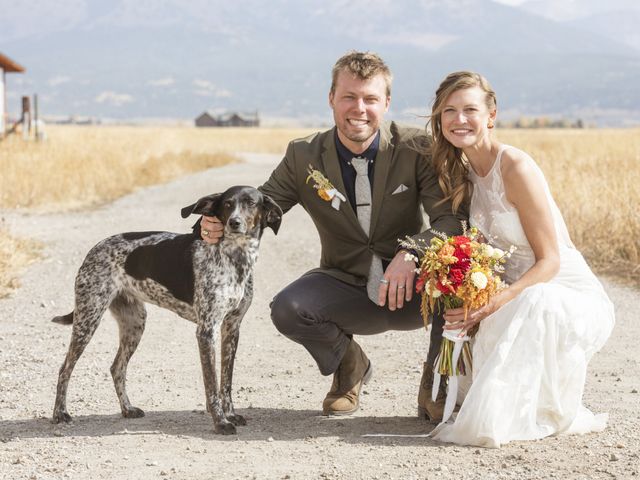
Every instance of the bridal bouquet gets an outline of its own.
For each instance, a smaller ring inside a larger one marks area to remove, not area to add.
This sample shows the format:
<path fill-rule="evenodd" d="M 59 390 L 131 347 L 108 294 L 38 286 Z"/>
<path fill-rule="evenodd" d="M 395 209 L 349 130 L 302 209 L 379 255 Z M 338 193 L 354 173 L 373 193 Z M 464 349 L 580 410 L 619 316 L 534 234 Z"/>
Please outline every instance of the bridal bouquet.
<path fill-rule="evenodd" d="M 504 264 L 514 251 L 515 247 L 506 252 L 479 241 L 480 234 L 475 227 L 468 229 L 463 223 L 463 235 L 448 237 L 444 233 L 436 232 L 430 243 L 423 242 L 419 243 L 410 238 L 400 242 L 401 246 L 417 253 L 420 258 L 408 253 L 405 259 L 414 261 L 418 264 L 416 286 L 416 292 L 421 295 L 421 312 L 426 328 L 431 313 L 443 307 L 447 309 L 462 307 L 465 312 L 465 320 L 468 311 L 486 305 L 492 296 L 506 286 L 499 276 L 504 270 Z M 441 375 L 449 376 L 449 385 L 443 422 L 447 420 L 453 411 L 457 394 L 457 376 L 471 373 L 472 359 L 468 341 L 475 331 L 467 332 L 460 330 L 444 330 L 441 348 L 435 363 L 432 395 L 434 402 L 437 397 Z"/>

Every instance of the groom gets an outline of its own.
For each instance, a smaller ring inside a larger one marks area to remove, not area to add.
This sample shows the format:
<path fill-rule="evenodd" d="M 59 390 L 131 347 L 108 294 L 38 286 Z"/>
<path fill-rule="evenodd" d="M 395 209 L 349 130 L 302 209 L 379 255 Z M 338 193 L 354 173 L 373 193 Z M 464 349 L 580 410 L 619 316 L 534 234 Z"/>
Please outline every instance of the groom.
<path fill-rule="evenodd" d="M 450 202 L 445 202 L 429 157 L 415 150 L 426 147 L 425 135 L 418 130 L 382 121 L 390 106 L 391 72 L 380 57 L 372 53 L 352 51 L 340 58 L 333 68 L 329 102 L 335 121 L 335 128 L 290 142 L 283 159 L 260 190 L 273 198 L 285 213 L 299 202 L 310 215 L 318 230 L 322 248 L 320 266 L 294 281 L 275 296 L 271 305 L 272 322 L 282 334 L 305 347 L 314 359 L 323 375 L 333 374 L 333 382 L 321 406 L 325 415 L 350 414 L 358 409 L 360 389 L 372 373 L 371 363 L 353 336 L 370 335 L 392 330 L 410 330 L 422 327 L 419 296 L 413 294 L 416 264 L 405 260 L 406 252 L 397 248 L 398 240 L 410 235 L 429 240 L 432 235 L 427 232 L 419 234 L 424 228 L 420 206 L 424 207 L 433 229 L 450 234 L 459 234 L 466 212 L 453 215 Z M 432 365 L 440 345 L 443 318 L 434 318 L 429 352 L 420 386 L 418 412 L 434 420 L 441 420 L 445 395 L 441 392 L 436 403 L 431 401 Z M 222 234 L 222 226 L 217 219 L 204 217 L 202 223 L 203 239 L 214 244 Z"/>

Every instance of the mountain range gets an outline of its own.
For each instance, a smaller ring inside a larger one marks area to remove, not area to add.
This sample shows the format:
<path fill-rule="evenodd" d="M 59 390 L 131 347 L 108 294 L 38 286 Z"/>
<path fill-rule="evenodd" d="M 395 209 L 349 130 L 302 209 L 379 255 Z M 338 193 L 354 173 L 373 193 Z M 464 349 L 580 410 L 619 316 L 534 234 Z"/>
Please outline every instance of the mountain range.
<path fill-rule="evenodd" d="M 620 126 L 640 124 L 640 35 L 634 32 L 640 21 L 640 10 L 635 1 L 612 1 L 578 0 L 563 2 L 529 0 L 513 6 L 490 0 L 299 0 L 239 0 L 234 3 L 217 0 L 158 0 L 153 2 L 134 0 L 67 0 L 14 3 L 0 0 L 0 51 L 27 68 L 25 75 L 7 75 L 10 112 L 17 113 L 20 95 L 38 94 L 42 116 L 78 115 L 120 120 L 143 119 L 193 119 L 203 111 L 258 111 L 266 121 L 311 124 L 331 122 L 327 101 L 331 66 L 340 55 L 351 49 L 376 51 L 387 61 L 394 73 L 391 118 L 421 123 L 440 80 L 452 70 L 469 69 L 485 74 L 497 92 L 501 118 L 536 116 L 579 118 L 590 124 Z"/>

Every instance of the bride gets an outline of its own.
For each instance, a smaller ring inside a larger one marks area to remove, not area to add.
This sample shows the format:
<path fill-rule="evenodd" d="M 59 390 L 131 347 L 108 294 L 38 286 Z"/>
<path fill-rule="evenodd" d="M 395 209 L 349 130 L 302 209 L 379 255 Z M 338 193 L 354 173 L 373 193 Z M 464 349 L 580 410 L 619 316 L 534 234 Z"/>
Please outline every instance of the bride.
<path fill-rule="evenodd" d="M 599 282 L 571 241 L 566 226 L 540 169 L 527 153 L 499 142 L 492 134 L 496 115 L 496 95 L 483 76 L 469 71 L 449 74 L 438 88 L 432 111 L 433 159 L 443 190 L 456 208 L 470 198 L 470 224 L 477 227 L 489 243 L 506 251 L 514 244 L 517 249 L 507 263 L 504 279 L 510 286 L 492 298 L 486 306 L 469 312 L 465 321 L 463 309 L 446 310 L 446 328 L 467 330 L 479 323 L 473 346 L 473 380 L 454 422 L 440 425 L 431 433 L 436 440 L 461 444 L 496 447 L 513 440 L 532 440 L 559 433 L 580 433 L 603 430 L 608 416 L 592 414 L 582 403 L 587 364 L 594 353 L 603 346 L 614 325 L 613 306 Z"/>

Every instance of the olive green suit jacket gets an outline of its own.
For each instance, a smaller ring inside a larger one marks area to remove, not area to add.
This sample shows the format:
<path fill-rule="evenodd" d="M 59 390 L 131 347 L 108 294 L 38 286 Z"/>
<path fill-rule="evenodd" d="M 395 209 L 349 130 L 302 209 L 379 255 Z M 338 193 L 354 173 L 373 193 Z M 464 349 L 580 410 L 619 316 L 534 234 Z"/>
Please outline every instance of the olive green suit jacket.
<path fill-rule="evenodd" d="M 430 159 L 417 151 L 416 146 L 425 141 L 424 132 L 414 128 L 402 127 L 391 121 L 382 125 L 379 149 L 376 157 L 372 191 L 372 205 L 370 235 L 365 234 L 349 201 L 341 202 L 338 210 L 319 196 L 312 180 L 307 183 L 309 165 L 320 172 L 346 197 L 335 141 L 335 128 L 290 142 L 284 158 L 260 190 L 274 199 L 285 213 L 298 203 L 309 213 L 318 231 L 321 243 L 320 267 L 311 271 L 320 271 L 353 285 L 365 285 L 373 253 L 389 261 L 396 253 L 399 240 L 409 236 L 431 240 L 432 232 L 423 232 L 425 227 L 420 206 L 428 215 L 432 230 L 453 234 L 461 232 L 461 221 L 467 217 L 466 208 L 462 208 L 457 215 L 453 214 L 450 202 L 440 203 L 443 195 Z"/>

